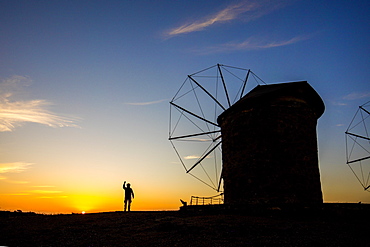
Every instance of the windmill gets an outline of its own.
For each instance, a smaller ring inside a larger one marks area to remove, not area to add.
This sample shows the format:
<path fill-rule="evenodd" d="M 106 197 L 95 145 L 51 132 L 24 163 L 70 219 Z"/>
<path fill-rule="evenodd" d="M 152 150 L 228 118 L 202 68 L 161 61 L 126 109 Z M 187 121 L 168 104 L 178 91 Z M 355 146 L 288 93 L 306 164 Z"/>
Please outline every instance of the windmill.
<path fill-rule="evenodd" d="M 347 164 L 365 191 L 370 192 L 370 126 L 370 101 L 364 104 L 359 106 L 352 120 L 345 133 L 346 139 L 346 148 Z"/>
<path fill-rule="evenodd" d="M 169 138 L 186 172 L 213 189 L 221 192 L 223 188 L 225 203 L 238 205 L 247 204 L 284 204 L 288 203 L 309 204 L 322 203 L 322 195 L 318 162 L 316 128 L 318 118 L 323 114 L 325 107 L 323 101 L 313 88 L 305 81 L 274 84 L 266 84 L 250 70 L 227 66 L 219 64 L 188 76 L 171 102 L 170 127 Z"/>

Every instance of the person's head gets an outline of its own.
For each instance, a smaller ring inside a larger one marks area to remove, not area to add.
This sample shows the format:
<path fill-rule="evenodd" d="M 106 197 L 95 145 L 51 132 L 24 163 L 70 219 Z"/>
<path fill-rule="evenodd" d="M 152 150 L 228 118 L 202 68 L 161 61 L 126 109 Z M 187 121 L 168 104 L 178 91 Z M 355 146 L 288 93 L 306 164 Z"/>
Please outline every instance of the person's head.
<path fill-rule="evenodd" d="M 127 187 L 130 187 L 130 183 L 127 183 Z"/>

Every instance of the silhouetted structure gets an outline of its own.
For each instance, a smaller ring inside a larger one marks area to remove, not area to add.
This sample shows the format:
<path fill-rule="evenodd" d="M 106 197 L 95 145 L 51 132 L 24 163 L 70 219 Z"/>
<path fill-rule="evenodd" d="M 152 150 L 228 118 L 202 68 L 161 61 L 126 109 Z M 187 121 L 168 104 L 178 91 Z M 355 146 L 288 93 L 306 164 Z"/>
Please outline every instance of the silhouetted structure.
<path fill-rule="evenodd" d="M 316 127 L 318 118 L 323 114 L 325 107 L 323 101 L 313 88 L 305 81 L 297 82 L 257 86 L 240 100 L 225 111 L 218 118 L 218 122 L 221 127 L 222 137 L 223 178 L 224 182 L 224 196 L 225 204 L 284 204 L 288 203 L 311 204 L 322 203 L 322 195 L 318 162 Z"/>
<path fill-rule="evenodd" d="M 123 188 L 125 192 L 124 203 L 124 210 L 125 212 L 127 208 L 129 212 L 131 207 L 132 198 L 134 198 L 134 193 L 132 188 L 131 187 L 130 183 L 127 184 L 127 187 L 126 185 L 126 181 L 124 181 Z"/>

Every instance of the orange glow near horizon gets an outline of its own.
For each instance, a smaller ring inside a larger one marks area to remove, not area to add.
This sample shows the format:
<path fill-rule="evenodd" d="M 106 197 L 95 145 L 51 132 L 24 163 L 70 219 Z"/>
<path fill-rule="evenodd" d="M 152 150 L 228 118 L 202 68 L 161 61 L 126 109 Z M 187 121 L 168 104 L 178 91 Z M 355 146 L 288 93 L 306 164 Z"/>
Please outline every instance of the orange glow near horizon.
<path fill-rule="evenodd" d="M 13 191 L 8 193 L 0 192 L 0 210 L 10 211 L 21 210 L 25 212 L 31 212 L 51 214 L 66 213 L 79 213 L 83 212 L 88 213 L 106 212 L 123 211 L 123 190 L 119 187 L 109 193 L 98 191 L 95 194 L 90 191 L 82 191 L 75 193 L 72 191 L 64 191 L 60 190 L 56 187 L 47 186 L 41 187 L 34 187 L 29 190 L 23 189 L 30 185 L 19 183 L 15 183 L 10 187 Z M 148 190 L 144 190 L 139 185 L 136 192 L 134 186 L 135 198 L 132 202 L 131 211 L 151 211 L 178 210 L 181 205 L 179 198 L 189 202 L 190 204 L 190 194 L 167 191 L 160 191 L 163 193 L 157 193 L 158 189 L 148 186 Z M 344 201 L 339 198 L 343 197 L 342 193 L 350 194 L 351 190 L 342 188 L 341 192 L 334 193 L 339 188 L 333 188 L 325 183 L 323 184 L 324 202 L 359 202 L 355 200 L 359 196 L 347 196 L 348 201 Z M 364 192 L 362 202 L 367 204 L 368 193 Z M 210 195 L 205 193 L 199 196 L 206 196 Z M 187 189 L 183 187 L 183 192 Z M 326 195 L 325 191 L 329 192 Z M 3 186 L 0 190 L 5 188 Z M 97 190 L 96 188 L 91 191 Z"/>
<path fill-rule="evenodd" d="M 50 193 L 41 193 L 38 190 L 38 194 L 25 193 L 3 194 L 0 195 L 1 201 L 1 206 L 0 210 L 10 211 L 21 210 L 25 212 L 31 212 L 51 214 L 62 213 L 79 213 L 83 212 L 90 213 L 100 212 L 121 211 L 123 210 L 123 199 L 122 194 L 115 195 L 89 194 L 69 194 L 57 195 Z M 140 195 L 137 199 L 133 199 L 131 207 L 131 211 L 149 211 L 172 210 L 177 210 L 181 204 L 176 199 L 166 198 L 154 198 L 150 195 Z"/>
<path fill-rule="evenodd" d="M 19 162 L 15 163 L 3 163 L 0 175 L 0 210 L 10 211 L 21 210 L 25 212 L 31 212 L 51 214 L 65 213 L 66 214 L 84 212 L 88 213 L 123 211 L 123 193 L 122 184 L 124 180 L 121 175 L 125 174 L 124 178 L 132 185 L 135 195 L 131 207 L 131 211 L 149 211 L 178 210 L 181 205 L 180 199 L 190 203 L 190 196 L 213 196 L 218 193 L 208 188 L 197 181 L 183 173 L 178 166 L 171 163 L 171 159 L 167 161 L 167 165 L 162 163 L 162 159 L 147 166 L 149 162 L 137 163 L 133 166 L 117 166 L 116 171 L 111 172 L 104 170 L 98 161 L 94 168 L 81 162 L 69 164 L 68 159 L 74 159 L 68 156 L 63 162 L 68 165 L 57 165 L 50 168 L 46 165 L 51 158 L 44 162 L 32 163 Z M 369 203 L 369 193 L 362 191 L 355 179 L 348 175 L 348 171 L 344 169 L 341 172 L 337 171 L 336 175 L 345 183 L 339 184 L 331 177 L 326 176 L 331 172 L 325 170 L 326 164 L 320 164 L 321 170 L 322 189 L 325 202 L 356 202 Z M 163 168 L 165 172 L 169 171 L 169 175 L 155 171 Z M 53 162 L 60 162 L 60 158 Z M 358 188 L 354 194 L 354 188 Z M 134 162 L 125 162 L 129 164 Z"/>
<path fill-rule="evenodd" d="M 139 177 L 139 179 L 128 180 L 132 185 L 135 195 L 131 207 L 131 211 L 149 211 L 178 210 L 181 205 L 180 199 L 190 203 L 190 196 L 214 196 L 218 192 L 206 188 L 189 176 L 183 173 L 176 177 L 166 176 L 160 179 L 152 178 L 150 170 L 146 174 L 139 173 L 132 175 L 124 171 L 116 174 L 107 174 L 91 171 L 91 175 L 87 173 L 80 173 L 78 169 L 67 175 L 61 174 L 57 176 L 37 169 L 34 165 L 12 165 L 13 172 L 17 166 L 17 173 L 2 173 L 2 179 L 0 179 L 0 210 L 10 211 L 21 210 L 25 212 L 31 212 L 51 214 L 65 213 L 67 214 L 84 212 L 89 213 L 123 211 L 123 194 L 121 174 L 125 174 L 129 177 Z M 346 181 L 343 185 L 336 183 L 326 176 L 322 174 L 322 189 L 325 202 L 356 202 L 369 203 L 369 193 L 363 192 L 354 179 L 348 176 L 346 172 L 336 174 Z M 358 187 L 355 194 L 352 189 Z"/>
<path fill-rule="evenodd" d="M 107 173 L 88 169 L 83 164 L 64 166 L 62 172 L 54 173 L 46 167 L 39 169 L 35 164 L 25 164 L 20 162 L 16 164 L 2 164 L 4 172 L 0 176 L 0 210 L 10 211 L 21 210 L 25 212 L 31 212 L 51 214 L 66 213 L 80 213 L 84 211 L 88 213 L 118 211 L 123 211 L 123 194 L 121 173 L 128 174 L 125 172 Z M 185 198 L 190 197 L 185 191 L 195 187 L 196 183 L 190 185 L 177 188 L 166 185 L 171 183 L 171 178 L 159 180 L 158 182 L 148 182 L 145 176 L 150 176 L 145 174 L 140 176 L 127 174 L 133 177 L 139 177 L 143 180 L 138 180 L 132 179 L 128 181 L 132 184 L 135 196 L 132 202 L 131 211 L 140 211 L 178 210 L 181 205 L 179 201 L 180 197 Z M 181 178 L 187 179 L 187 176 L 181 173 Z"/>

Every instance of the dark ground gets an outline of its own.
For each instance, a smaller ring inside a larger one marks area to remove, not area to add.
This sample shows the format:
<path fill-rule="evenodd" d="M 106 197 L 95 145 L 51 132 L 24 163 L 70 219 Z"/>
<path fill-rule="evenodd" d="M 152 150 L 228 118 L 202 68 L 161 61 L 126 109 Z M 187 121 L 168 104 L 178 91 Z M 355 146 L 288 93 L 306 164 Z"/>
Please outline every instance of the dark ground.
<path fill-rule="evenodd" d="M 67 215 L 42 215 L 19 213 L 0 212 L 0 246 L 360 246 L 369 246 L 368 227 L 370 220 L 369 211 L 353 205 L 351 209 L 339 208 L 333 208 L 312 212 L 306 211 L 289 213 L 279 210 L 272 210 L 262 213 L 228 212 L 218 213 L 166 211 L 154 212 L 131 212 L 127 213 L 119 212 L 89 214 L 81 215 L 77 214 Z"/>

